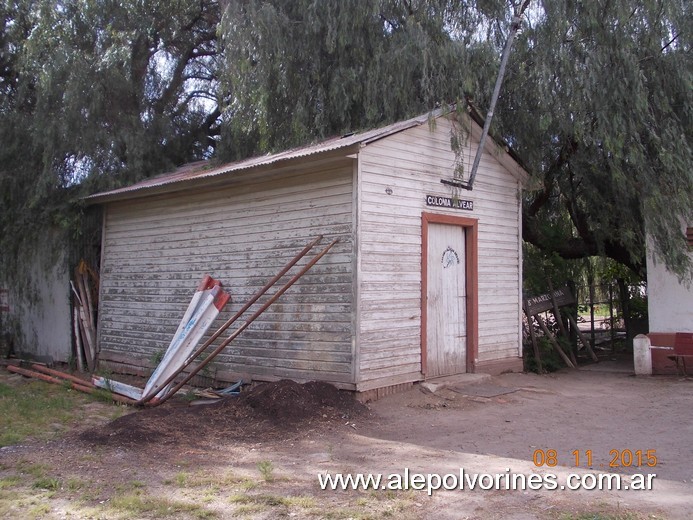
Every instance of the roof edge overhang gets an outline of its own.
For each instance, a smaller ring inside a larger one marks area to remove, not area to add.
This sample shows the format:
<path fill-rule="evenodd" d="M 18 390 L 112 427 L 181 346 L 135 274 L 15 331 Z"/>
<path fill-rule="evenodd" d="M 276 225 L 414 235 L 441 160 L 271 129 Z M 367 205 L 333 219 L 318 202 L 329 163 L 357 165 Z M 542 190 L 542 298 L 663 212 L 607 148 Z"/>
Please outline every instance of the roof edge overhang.
<path fill-rule="evenodd" d="M 354 159 L 362 147 L 392 135 L 429 122 L 434 119 L 456 114 L 455 106 L 442 109 L 437 109 L 422 115 L 384 127 L 325 140 L 318 143 L 288 150 L 271 155 L 259 156 L 217 166 L 209 161 L 200 161 L 183 166 L 172 172 L 144 180 L 129 186 L 90 195 L 82 199 L 89 205 L 100 204 L 185 191 L 194 188 L 211 188 L 228 183 L 230 177 L 250 173 L 261 173 L 294 166 L 302 161 L 309 161 L 311 165 L 338 160 Z M 529 177 L 519 158 L 505 143 L 491 135 L 484 149 L 490 153 L 504 166 L 507 171 L 525 185 Z M 484 120 L 474 106 L 467 102 L 467 113 L 477 127 L 473 133 L 481 132 Z"/>
<path fill-rule="evenodd" d="M 308 159 L 311 165 L 327 164 L 342 160 L 353 160 L 353 156 L 361 147 L 356 144 L 308 156 L 304 156 L 276 159 L 272 156 L 266 156 L 266 161 L 254 161 L 250 164 L 243 164 L 247 161 L 216 166 L 209 161 L 200 161 L 186 165 L 174 171 L 122 188 L 94 194 L 83 198 L 87 205 L 93 205 L 181 192 L 193 189 L 212 189 L 223 185 L 227 186 L 232 178 L 245 178 L 248 173 L 263 175 L 279 170 L 295 168 L 297 164 Z"/>

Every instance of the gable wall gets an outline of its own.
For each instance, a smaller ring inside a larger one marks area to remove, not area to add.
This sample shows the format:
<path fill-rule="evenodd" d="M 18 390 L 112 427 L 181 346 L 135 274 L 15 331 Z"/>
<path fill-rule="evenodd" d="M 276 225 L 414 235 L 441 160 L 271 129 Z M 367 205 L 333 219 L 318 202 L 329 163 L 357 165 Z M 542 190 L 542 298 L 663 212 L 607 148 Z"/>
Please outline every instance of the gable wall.
<path fill-rule="evenodd" d="M 439 118 L 433 133 L 428 125 L 422 125 L 368 145 L 360 152 L 358 226 L 359 272 L 358 284 L 359 314 L 358 342 L 360 359 L 358 379 L 363 390 L 377 386 L 373 381 L 387 377 L 392 384 L 419 379 L 421 368 L 421 214 L 428 212 L 478 219 L 479 307 L 479 363 L 518 357 L 520 353 L 521 271 L 520 212 L 519 182 L 488 153 L 484 153 L 478 172 L 473 191 L 459 190 L 459 198 L 474 201 L 474 211 L 452 210 L 426 206 L 425 194 L 451 197 L 451 188 L 440 183 L 441 178 L 451 179 L 456 158 L 450 149 L 450 122 Z M 471 168 L 476 146 L 467 146 L 464 162 L 466 176 Z M 392 189 L 392 196 L 386 193 L 387 188 Z"/>

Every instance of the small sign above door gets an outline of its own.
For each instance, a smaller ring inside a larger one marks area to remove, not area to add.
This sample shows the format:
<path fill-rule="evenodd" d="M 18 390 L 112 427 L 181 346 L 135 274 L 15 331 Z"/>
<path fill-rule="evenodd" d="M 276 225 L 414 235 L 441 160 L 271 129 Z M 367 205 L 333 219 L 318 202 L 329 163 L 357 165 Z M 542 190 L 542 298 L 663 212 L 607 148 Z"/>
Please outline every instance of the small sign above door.
<path fill-rule="evenodd" d="M 472 211 L 473 209 L 473 201 L 469 200 L 455 199 L 448 197 L 432 195 L 426 195 L 426 205 L 429 206 Z"/>

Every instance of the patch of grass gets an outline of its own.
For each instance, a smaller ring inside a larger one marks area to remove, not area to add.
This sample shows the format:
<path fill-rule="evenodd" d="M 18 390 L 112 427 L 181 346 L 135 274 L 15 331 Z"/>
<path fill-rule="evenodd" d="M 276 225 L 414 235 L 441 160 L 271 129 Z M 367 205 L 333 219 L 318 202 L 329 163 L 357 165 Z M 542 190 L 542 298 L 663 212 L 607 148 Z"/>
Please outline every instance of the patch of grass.
<path fill-rule="evenodd" d="M 181 501 L 146 495 L 139 493 L 128 493 L 130 494 L 117 495 L 109 502 L 108 506 L 112 511 L 134 515 L 134 518 L 139 518 L 143 515 L 148 515 L 157 518 L 166 518 L 176 514 L 185 513 L 189 514 L 198 518 L 215 518 L 216 514 L 212 511 L 205 509 L 199 505 Z"/>
<path fill-rule="evenodd" d="M 377 520 L 382 517 L 380 514 L 376 514 L 368 511 L 360 511 L 349 508 L 340 508 L 338 509 L 321 512 L 321 519 L 328 520 Z"/>
<path fill-rule="evenodd" d="M 280 506 L 285 507 L 282 497 L 270 495 L 256 495 L 238 494 L 230 497 L 228 501 L 236 506 L 234 510 L 234 516 L 239 517 L 245 516 L 268 511 Z"/>
<path fill-rule="evenodd" d="M 245 479 L 239 483 L 238 486 L 241 490 L 248 491 L 255 489 L 259 486 L 258 482 L 251 479 Z"/>
<path fill-rule="evenodd" d="M 89 454 L 85 454 L 80 457 L 80 460 L 84 462 L 96 462 L 101 460 L 101 456 L 94 453 L 87 453 Z"/>
<path fill-rule="evenodd" d="M 23 459 L 18 461 L 16 468 L 19 472 L 30 475 L 36 478 L 44 477 L 49 469 L 47 465 L 38 463 L 31 463 Z"/>
<path fill-rule="evenodd" d="M 641 520 L 647 518 L 639 514 L 631 512 L 581 512 L 579 513 L 561 513 L 558 520 Z"/>
<path fill-rule="evenodd" d="M 313 497 L 300 495 L 302 496 L 294 496 L 286 497 L 285 500 L 286 505 L 290 506 L 297 507 L 304 509 L 310 509 L 318 507 L 317 501 Z"/>
<path fill-rule="evenodd" d="M 165 354 L 165 350 L 159 350 L 155 352 L 154 352 L 151 357 L 150 359 L 152 363 L 155 367 L 159 365 L 163 359 L 163 358 Z"/>
<path fill-rule="evenodd" d="M 285 498 L 280 496 L 266 494 L 256 495 L 242 495 L 238 494 L 230 497 L 229 502 L 236 504 L 253 504 L 273 507 L 280 506 L 287 506 L 288 504 Z"/>
<path fill-rule="evenodd" d="M 98 401 L 105 403 L 113 403 L 113 396 L 112 392 L 106 389 L 100 388 L 96 388 L 90 395 Z"/>
<path fill-rule="evenodd" d="M 0 518 L 20 518 L 25 519 L 44 518 L 50 515 L 51 511 L 49 499 L 54 496 L 54 492 L 46 492 L 42 490 L 38 492 L 32 492 L 24 488 L 16 490 L 0 490 Z"/>
<path fill-rule="evenodd" d="M 180 472 L 175 475 L 174 480 L 175 484 L 179 486 L 180 487 L 185 487 L 188 481 L 189 475 L 188 473 L 184 472 Z"/>
<path fill-rule="evenodd" d="M 411 520 L 419 517 L 417 510 L 413 507 L 417 494 L 408 492 L 399 492 L 387 493 L 370 491 L 355 497 L 348 505 L 324 508 L 318 505 L 320 518 L 332 520 L 375 520 L 383 518 L 395 518 L 399 520 Z M 310 507 L 307 514 L 312 514 L 315 509 Z"/>
<path fill-rule="evenodd" d="M 243 477 L 237 477 L 229 472 L 213 473 L 204 472 L 188 473 L 181 472 L 172 479 L 168 479 L 165 483 L 170 484 L 177 483 L 180 487 L 191 488 L 205 488 L 208 496 L 217 494 L 223 489 L 230 489 L 235 488 L 250 489 L 257 487 L 257 483 Z"/>
<path fill-rule="evenodd" d="M 199 398 L 196 393 L 192 390 L 186 392 L 181 396 L 180 396 L 183 401 L 191 402 L 196 400 Z"/>
<path fill-rule="evenodd" d="M 273 474 L 274 468 L 273 463 L 269 460 L 262 460 L 257 463 L 257 467 L 263 479 L 267 482 L 271 482 L 274 478 Z"/>
<path fill-rule="evenodd" d="M 188 487 L 196 487 L 215 488 L 226 482 L 226 476 L 224 475 L 216 476 L 218 475 L 212 475 L 205 473 L 199 472 L 194 474 L 189 475 L 187 482 Z"/>
<path fill-rule="evenodd" d="M 109 421 L 113 421 L 121 417 L 129 412 L 129 407 L 123 404 L 113 403 L 114 405 L 108 416 Z"/>
<path fill-rule="evenodd" d="M 60 490 L 62 484 L 60 479 L 52 477 L 41 477 L 34 481 L 32 487 L 36 489 L 41 489 L 51 491 L 56 491 Z"/>
<path fill-rule="evenodd" d="M 32 507 L 28 511 L 28 517 L 33 519 L 34 518 L 41 518 L 47 515 L 51 512 L 51 508 L 48 504 L 42 503 L 43 504 L 38 504 Z"/>
<path fill-rule="evenodd" d="M 90 482 L 87 486 L 80 491 L 79 496 L 79 501 L 85 503 L 92 503 L 97 502 L 105 493 L 104 486 L 102 483 L 101 485 Z M 92 515 L 86 517 L 90 518 L 93 517 L 100 518 L 101 516 L 95 509 Z M 109 493 L 111 490 L 109 485 L 109 487 Z"/>
<path fill-rule="evenodd" d="M 21 483 L 23 479 L 19 476 L 9 476 L 0 478 L 0 490 L 6 489 L 10 489 L 17 486 Z"/>
<path fill-rule="evenodd" d="M 0 446 L 14 445 L 31 436 L 40 439 L 48 439 L 56 436 L 56 425 L 67 426 L 75 417 L 76 409 L 90 399 L 87 395 L 61 385 L 32 380 L 15 387 L 0 382 Z"/>
<path fill-rule="evenodd" d="M 237 494 L 230 497 L 229 501 L 233 504 L 240 506 L 240 511 L 251 512 L 256 512 L 263 511 L 269 508 L 275 508 L 279 507 L 286 508 L 291 508 L 312 509 L 317 507 L 317 502 L 313 497 L 305 496 L 282 496 L 270 494 L 248 495 L 250 494 Z"/>
<path fill-rule="evenodd" d="M 20 491 L 14 490 L 4 490 L 0 488 L 0 518 L 13 518 L 12 511 L 16 516 L 16 504 L 20 502 L 23 495 Z"/>
<path fill-rule="evenodd" d="M 234 516 L 242 518 L 251 515 L 265 511 L 266 507 L 260 505 L 252 504 L 247 505 L 242 505 L 235 508 L 234 512 Z"/>
<path fill-rule="evenodd" d="M 86 482 L 80 479 L 76 478 L 69 478 L 65 483 L 65 488 L 71 492 L 75 492 L 80 490 L 86 487 Z"/>

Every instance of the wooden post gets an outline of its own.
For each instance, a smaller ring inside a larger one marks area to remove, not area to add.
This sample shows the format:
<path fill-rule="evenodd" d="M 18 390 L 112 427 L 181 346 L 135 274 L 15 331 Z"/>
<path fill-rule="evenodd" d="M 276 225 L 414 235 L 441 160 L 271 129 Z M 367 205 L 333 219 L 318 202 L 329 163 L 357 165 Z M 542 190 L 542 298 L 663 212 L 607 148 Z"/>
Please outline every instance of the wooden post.
<path fill-rule="evenodd" d="M 624 322 L 624 327 L 626 331 L 626 344 L 632 348 L 632 341 L 634 336 L 631 317 L 630 302 L 630 296 L 627 284 L 623 278 L 618 278 L 617 282 L 619 290 L 619 296 L 621 311 Z"/>
<path fill-rule="evenodd" d="M 573 316 L 569 315 L 569 319 L 577 334 L 581 341 L 588 351 L 589 354 L 593 361 L 598 362 L 599 360 L 594 351 L 591 344 L 580 330 L 579 331 L 578 325 Z"/>
<path fill-rule="evenodd" d="M 78 310 L 80 319 L 80 332 L 82 336 L 82 342 L 86 364 L 89 371 L 93 372 L 95 368 L 95 351 L 90 331 L 88 325 L 88 319 L 85 313 L 85 308 L 83 296 L 81 294 L 79 280 L 76 279 L 77 288 L 75 288 L 75 284 L 71 281 L 71 286 L 75 295 L 75 305 Z"/>
<path fill-rule="evenodd" d="M 590 311 L 591 335 L 591 342 L 593 346 L 595 343 L 595 323 L 594 308 L 595 292 L 594 281 L 590 279 L 589 284 Z"/>
<path fill-rule="evenodd" d="M 562 318 L 558 304 L 555 297 L 554 292 L 553 286 L 550 278 L 547 278 L 547 281 L 549 289 L 549 293 L 552 304 L 554 316 L 559 326 L 559 328 L 563 336 L 570 340 L 570 337 L 568 333 Z M 571 346 L 568 352 L 571 360 L 574 365 L 577 366 L 577 362 L 575 354 Z"/>
<path fill-rule="evenodd" d="M 543 368 L 540 351 L 537 343 L 532 316 L 527 313 L 525 308 L 525 315 L 527 316 L 529 332 L 532 344 L 534 357 L 536 361 L 537 365 L 537 370 L 539 374 L 543 374 Z"/>
<path fill-rule="evenodd" d="M 79 372 L 84 372 L 85 368 L 84 356 L 83 351 L 80 328 L 79 327 L 79 312 L 76 301 L 73 306 L 73 327 L 75 339 L 75 353 L 77 364 L 77 368 Z"/>
<path fill-rule="evenodd" d="M 548 328 L 544 322 L 538 314 L 535 317 L 539 323 L 544 333 L 549 339 L 553 346 L 565 363 L 569 368 L 576 368 L 572 362 L 562 349 L 559 344 L 555 337 Z"/>
<path fill-rule="evenodd" d="M 613 287 L 613 280 L 609 284 L 609 298 L 610 320 L 610 328 L 611 348 L 611 352 L 614 353 L 615 351 L 615 332 L 614 327 L 615 327 L 613 307 L 614 306 Z"/>
<path fill-rule="evenodd" d="M 576 332 L 576 327 L 572 324 L 577 322 L 579 303 L 578 292 L 576 284 L 573 280 L 568 280 L 566 285 L 575 299 L 575 303 L 567 309 L 568 319 L 570 327 L 569 326 L 570 341 L 573 349 L 578 353 L 578 340 L 579 338 Z M 570 318 L 574 318 L 571 321 Z"/>

